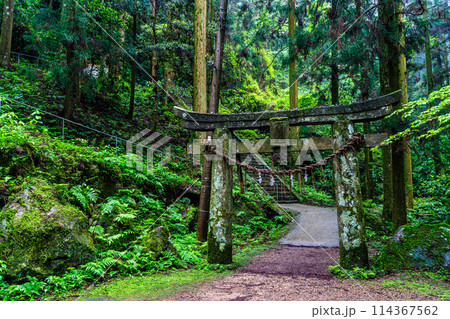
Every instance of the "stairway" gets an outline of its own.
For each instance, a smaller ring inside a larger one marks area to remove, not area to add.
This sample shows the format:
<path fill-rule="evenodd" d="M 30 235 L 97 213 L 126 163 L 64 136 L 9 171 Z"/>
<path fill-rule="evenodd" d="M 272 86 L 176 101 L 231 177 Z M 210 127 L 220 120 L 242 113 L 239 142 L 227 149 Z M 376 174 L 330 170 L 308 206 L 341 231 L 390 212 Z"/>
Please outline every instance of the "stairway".
<path fill-rule="evenodd" d="M 268 175 L 261 174 L 261 176 L 258 172 L 248 171 L 244 172 L 249 176 L 251 180 L 259 184 L 265 191 L 269 195 L 273 198 L 276 202 L 285 204 L 292 203 L 299 203 L 299 200 L 295 194 L 290 191 L 289 186 L 287 178 L 285 183 L 279 176 L 274 176 L 274 182 L 271 186 L 271 177 Z M 249 165 L 255 167 L 262 169 L 267 169 L 272 170 L 264 161 L 262 157 L 258 155 L 253 154 Z M 261 160 L 257 160 L 256 157 L 260 159 Z"/>
<path fill-rule="evenodd" d="M 274 176 L 274 182 L 271 186 L 271 177 L 268 175 L 260 174 L 256 172 L 250 171 L 244 171 L 243 173 L 248 175 L 252 181 L 258 183 L 265 191 L 265 193 L 272 197 L 277 203 L 289 204 L 290 203 L 299 203 L 299 198 L 294 193 L 290 191 L 289 186 L 278 176 Z M 247 163 L 251 166 L 262 169 L 266 169 L 273 170 L 264 160 L 260 155 L 256 154 L 252 154 L 250 163 Z M 242 142 L 242 140 L 233 132 L 233 136 L 237 141 Z M 241 160 L 245 160 L 245 157 L 241 159 Z"/>

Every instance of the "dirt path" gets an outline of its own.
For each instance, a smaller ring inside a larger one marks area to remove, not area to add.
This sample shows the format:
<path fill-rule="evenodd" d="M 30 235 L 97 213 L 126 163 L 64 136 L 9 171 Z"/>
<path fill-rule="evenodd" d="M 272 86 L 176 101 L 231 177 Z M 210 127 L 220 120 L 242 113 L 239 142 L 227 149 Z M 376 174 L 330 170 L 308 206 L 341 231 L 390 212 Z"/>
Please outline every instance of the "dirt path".
<path fill-rule="evenodd" d="M 398 290 L 389 290 L 373 281 L 367 282 L 336 278 L 329 273 L 328 266 L 333 265 L 338 258 L 338 248 L 281 246 L 267 251 L 262 255 L 256 256 L 249 265 L 237 269 L 235 275 L 211 281 L 200 286 L 178 294 L 166 300 L 248 301 L 298 300 L 303 301 L 311 300 L 318 301 L 355 300 L 429 300 L 429 297 L 403 292 Z"/>
<path fill-rule="evenodd" d="M 286 244 L 267 251 L 262 255 L 254 257 L 249 265 L 237 269 L 234 275 L 208 282 L 173 296 L 169 300 L 211 300 L 215 301 L 226 300 L 230 301 L 247 300 L 259 301 L 286 300 L 305 300 L 320 301 L 351 300 L 376 301 L 397 300 L 427 300 L 434 298 L 416 294 L 412 289 L 407 292 L 398 288 L 387 288 L 381 284 L 383 279 L 368 281 L 356 281 L 348 279 L 339 279 L 330 274 L 328 267 L 336 264 L 339 257 L 337 221 L 336 209 L 315 207 L 297 204 L 283 205 L 285 210 L 290 210 L 292 214 L 297 214 L 295 223 L 292 229 L 280 242 Z"/>

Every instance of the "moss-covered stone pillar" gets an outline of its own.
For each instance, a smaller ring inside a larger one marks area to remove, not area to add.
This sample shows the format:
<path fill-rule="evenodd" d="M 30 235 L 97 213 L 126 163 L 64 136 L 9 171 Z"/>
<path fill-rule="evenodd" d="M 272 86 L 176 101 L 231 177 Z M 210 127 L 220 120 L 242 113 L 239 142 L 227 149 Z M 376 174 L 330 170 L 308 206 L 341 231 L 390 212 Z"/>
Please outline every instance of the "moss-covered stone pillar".
<path fill-rule="evenodd" d="M 270 121 L 270 138 L 273 139 L 288 139 L 289 137 L 289 125 L 288 118 L 286 117 L 282 117 L 278 118 L 271 118 Z"/>
<path fill-rule="evenodd" d="M 287 117 L 282 117 L 278 118 L 270 118 L 270 142 L 271 146 L 280 147 L 280 165 L 288 165 L 288 146 L 290 145 L 289 136 L 289 122 Z"/>
<path fill-rule="evenodd" d="M 336 195 L 339 235 L 340 266 L 349 269 L 356 267 L 364 267 L 368 266 L 368 252 L 366 242 L 366 236 L 363 217 L 363 207 L 357 154 L 353 151 L 347 151 L 346 156 L 342 155 L 337 157 L 333 164 Z M 350 140 L 354 132 L 354 127 L 352 123 L 343 117 L 333 124 L 333 133 L 335 141 L 334 146 L 334 151 L 338 150 Z"/>
<path fill-rule="evenodd" d="M 232 263 L 232 171 L 232 167 L 222 158 L 215 156 L 212 165 L 211 190 L 210 211 L 208 237 L 208 262 L 218 264 L 227 264 Z M 216 129 L 214 133 L 214 139 L 221 142 L 217 149 L 224 154 L 228 154 L 230 145 L 230 132 L 226 129 Z"/>

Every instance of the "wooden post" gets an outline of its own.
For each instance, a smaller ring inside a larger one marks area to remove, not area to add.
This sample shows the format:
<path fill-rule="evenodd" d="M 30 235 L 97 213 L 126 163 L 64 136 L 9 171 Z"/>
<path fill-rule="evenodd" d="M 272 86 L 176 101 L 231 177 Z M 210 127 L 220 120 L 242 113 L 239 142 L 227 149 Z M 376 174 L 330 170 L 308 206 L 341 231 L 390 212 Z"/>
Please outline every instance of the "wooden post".
<path fill-rule="evenodd" d="M 232 167 L 222 158 L 215 156 L 212 162 L 211 193 L 210 210 L 208 237 L 208 262 L 216 264 L 228 264 L 232 263 L 232 176 Z M 217 147 L 218 150 L 225 154 L 228 154 L 231 135 L 227 129 L 216 129 L 214 133 L 214 139 L 222 141 L 223 148 Z"/>
<path fill-rule="evenodd" d="M 346 156 L 341 155 L 336 158 L 333 165 L 337 207 L 339 235 L 340 264 L 343 268 L 350 269 L 357 267 L 364 267 L 368 266 L 368 251 L 366 243 L 366 236 L 363 215 L 363 207 L 357 154 L 353 151 L 347 151 Z M 354 132 L 354 125 L 343 116 L 338 121 L 333 124 L 333 133 L 335 141 L 334 147 L 334 151 L 338 150 L 350 140 Z"/>

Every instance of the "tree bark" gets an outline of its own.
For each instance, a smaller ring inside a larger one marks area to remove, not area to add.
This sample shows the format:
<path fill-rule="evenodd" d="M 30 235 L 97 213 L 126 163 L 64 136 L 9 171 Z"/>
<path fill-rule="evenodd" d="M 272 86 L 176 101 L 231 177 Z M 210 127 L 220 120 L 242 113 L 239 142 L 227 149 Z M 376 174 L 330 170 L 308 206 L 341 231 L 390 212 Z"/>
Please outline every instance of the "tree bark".
<path fill-rule="evenodd" d="M 157 81 L 158 59 L 158 54 L 156 50 L 154 50 L 152 55 L 151 66 L 151 74 L 153 81 L 154 100 L 153 101 L 153 131 L 156 131 L 157 127 L 158 119 L 158 97 L 159 93 Z M 153 43 L 155 47 L 158 43 L 156 30 L 157 14 L 157 6 L 158 4 L 156 0 L 151 0 L 152 4 L 152 27 Z"/>
<path fill-rule="evenodd" d="M 404 53 L 405 41 L 403 18 L 403 7 L 400 0 L 379 0 L 379 15 L 384 33 L 380 38 L 380 45 L 382 53 L 382 59 L 380 63 L 380 84 L 382 94 L 389 93 L 401 89 L 402 91 L 402 98 L 400 102 L 393 106 L 395 110 L 401 108 L 403 104 L 408 103 L 406 72 L 406 58 Z M 413 206 L 412 174 L 411 165 L 411 156 L 409 142 L 408 138 L 400 138 L 392 143 L 392 164 L 393 206 L 393 211 L 392 215 L 393 227 L 393 233 L 401 226 L 407 223 L 406 209 Z M 402 125 L 402 119 L 397 116 L 395 125 L 391 124 L 391 129 Z M 393 37 L 394 38 L 400 39 L 392 42 Z"/>
<path fill-rule="evenodd" d="M 364 167 L 365 189 L 365 194 L 367 199 L 373 199 L 374 197 L 374 184 L 372 176 L 372 174 L 370 166 L 371 156 L 371 152 L 369 148 L 365 148 L 364 151 Z M 370 129 L 369 123 L 364 123 L 364 130 L 365 134 L 369 133 L 369 127 Z"/>
<path fill-rule="evenodd" d="M 72 119 L 75 108 L 79 103 L 81 94 L 80 88 L 81 70 L 80 62 L 76 56 L 76 39 L 66 40 L 64 44 L 66 49 L 66 64 L 68 68 L 68 73 L 65 94 L 64 107 L 62 113 L 64 118 Z M 76 21 L 78 9 L 73 3 L 68 3 L 64 10 L 68 11 L 62 17 L 67 17 L 67 21 L 70 26 L 69 29 L 70 34 L 77 36 L 80 31 Z"/>
<path fill-rule="evenodd" d="M 298 109 L 298 94 L 297 71 L 297 49 L 295 43 L 296 17 L 295 13 L 296 9 L 295 6 L 296 0 L 289 0 L 288 23 L 289 27 L 288 31 L 289 43 L 289 87 L 290 85 L 289 93 L 290 109 Z M 289 138 L 294 139 L 298 139 L 298 127 L 290 127 L 289 130 Z M 291 168 L 294 168 L 297 154 L 291 153 L 289 157 L 290 165 Z"/>
<path fill-rule="evenodd" d="M 214 17 L 215 13 L 214 8 L 214 0 L 208 0 L 207 9 L 207 30 L 209 29 L 208 26 L 212 24 L 214 21 Z M 206 32 L 207 34 L 206 47 L 207 53 L 208 55 L 212 55 L 214 51 L 213 44 L 214 44 L 213 41 L 212 37 L 208 36 L 208 32 Z"/>
<path fill-rule="evenodd" d="M 2 25 L 0 43 L 0 65 L 4 67 L 10 67 L 10 59 L 12 36 L 13 26 L 14 10 L 15 0 L 4 0 L 4 5 Z"/>
<path fill-rule="evenodd" d="M 220 94 L 220 84 L 222 68 L 223 54 L 228 8 L 228 0 L 221 0 L 220 5 L 219 20 L 215 48 L 215 58 L 211 89 L 211 94 L 208 113 L 217 113 L 218 111 Z M 205 236 L 208 232 L 209 209 L 210 205 L 211 183 L 211 171 L 212 163 L 205 155 L 202 176 L 202 188 L 199 207 L 199 215 L 197 229 L 197 240 L 204 241 L 207 237 Z M 209 132 L 206 137 L 212 137 Z"/>
<path fill-rule="evenodd" d="M 290 88 L 289 92 L 290 98 L 290 109 L 294 109 L 298 108 L 298 87 L 296 79 L 297 73 L 297 52 L 294 39 L 296 27 L 295 10 L 295 0 L 289 0 L 289 8 L 288 19 L 289 29 L 288 33 L 289 41 L 289 82 Z"/>
<path fill-rule="evenodd" d="M 428 95 L 432 93 L 435 85 L 434 81 L 432 64 L 431 51 L 431 45 L 429 27 L 427 1 L 424 1 L 424 6 L 425 10 L 424 14 L 425 30 L 425 57 L 426 71 L 427 87 L 427 91 Z M 440 148 L 439 141 L 438 137 L 435 136 L 430 139 L 432 147 L 431 154 L 434 162 L 435 174 L 439 175 L 442 170 L 442 164 Z M 436 123 L 434 120 L 432 125 L 436 127 Z M 439 57 L 439 51 L 438 54 Z M 428 106 L 431 107 L 431 105 Z"/>
<path fill-rule="evenodd" d="M 428 16 L 427 1 L 424 1 L 425 13 L 424 11 L 425 33 L 425 60 L 426 68 L 427 90 L 429 95 L 433 90 L 434 85 L 433 74 L 431 55 L 431 49 L 430 38 L 429 25 Z"/>
<path fill-rule="evenodd" d="M 164 64 L 164 90 L 165 92 L 163 102 L 163 109 L 166 109 L 170 96 L 170 90 L 173 85 L 173 68 L 172 64 L 173 52 L 168 52 L 166 56 L 166 60 Z M 169 37 L 173 32 L 171 25 L 172 23 L 172 13 L 170 8 L 167 14 L 168 21 L 169 21 L 167 25 L 167 33 Z"/>
<path fill-rule="evenodd" d="M 331 51 L 332 57 L 332 61 L 330 65 L 331 73 L 331 92 L 332 102 L 331 100 L 332 105 L 339 105 L 339 69 L 337 64 L 335 60 L 337 56 L 337 49 L 333 46 Z M 332 0 L 332 5 L 330 18 L 331 20 L 331 28 L 335 30 L 337 29 L 336 22 L 338 18 L 338 7 L 337 0 Z M 336 40 L 339 36 L 339 34 L 336 34 Z"/>
<path fill-rule="evenodd" d="M 332 105 L 338 105 L 339 103 L 339 71 L 338 67 L 336 63 L 331 63 L 330 67 L 331 69 L 331 89 L 332 101 Z"/>
<path fill-rule="evenodd" d="M 207 4 L 207 0 L 195 0 L 195 8 L 194 33 L 195 35 L 194 40 L 195 44 L 194 67 L 193 77 L 194 81 L 193 88 L 194 88 L 193 97 L 194 112 L 207 113 L 207 86 L 206 79 L 207 75 L 206 68 L 206 38 Z"/>
<path fill-rule="evenodd" d="M 193 82 L 193 108 L 195 112 L 207 113 L 207 85 L 206 80 L 207 76 L 206 65 L 206 42 L 207 36 L 206 32 L 207 8 L 207 0 L 195 0 L 194 40 L 195 52 L 194 59 Z M 204 242 L 207 238 L 210 199 L 211 173 L 211 162 L 205 155 L 202 176 L 202 185 L 201 189 L 197 227 L 197 240 Z M 197 138 L 201 140 L 205 133 L 197 133 Z"/>
<path fill-rule="evenodd" d="M 133 117 L 135 104 L 135 98 L 136 76 L 136 64 L 135 59 L 137 59 L 137 55 L 133 53 L 133 58 L 134 58 L 131 62 L 131 74 L 130 95 L 130 100 L 128 116 L 127 116 L 130 121 Z M 134 52 L 136 52 L 137 27 L 137 15 L 133 14 L 132 38 L 134 48 Z"/>
<path fill-rule="evenodd" d="M 445 37 L 443 41 L 444 51 L 444 62 L 445 72 L 446 84 L 449 85 L 450 85 L 450 72 L 448 58 L 448 51 L 447 40 Z"/>
<path fill-rule="evenodd" d="M 393 192 L 392 175 L 393 177 L 392 170 L 392 148 L 390 144 L 389 146 L 385 146 L 381 148 L 382 153 L 383 173 L 383 206 L 382 217 L 387 221 L 392 221 L 393 203 Z"/>

